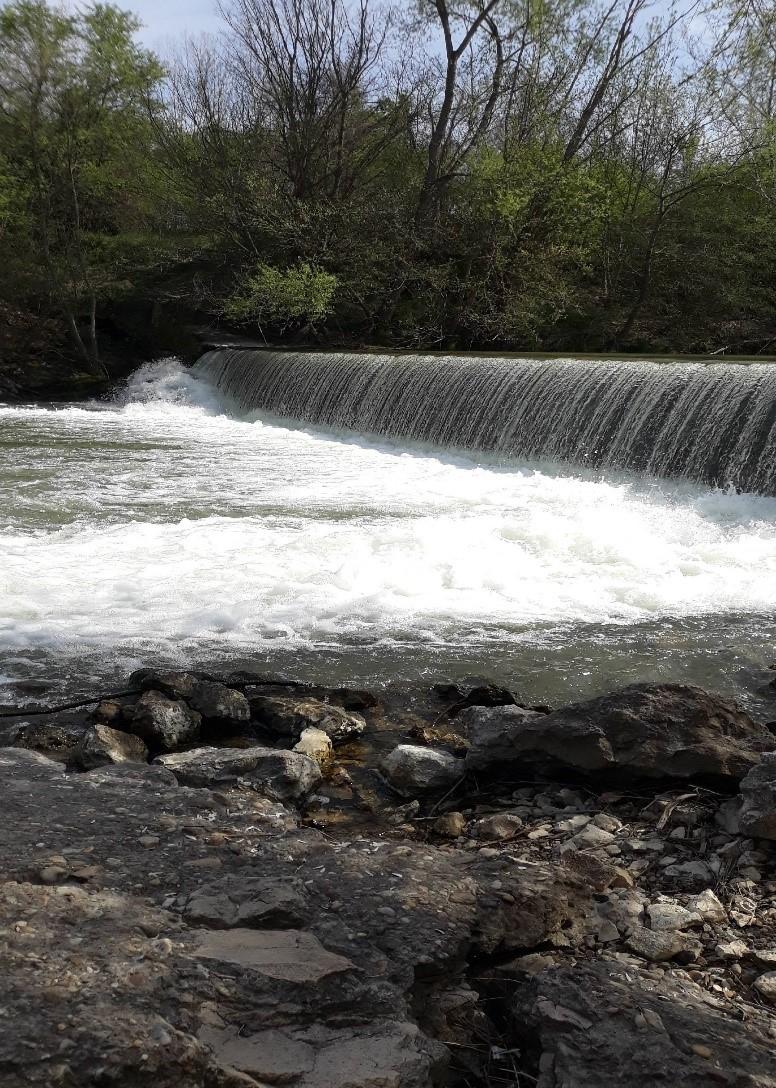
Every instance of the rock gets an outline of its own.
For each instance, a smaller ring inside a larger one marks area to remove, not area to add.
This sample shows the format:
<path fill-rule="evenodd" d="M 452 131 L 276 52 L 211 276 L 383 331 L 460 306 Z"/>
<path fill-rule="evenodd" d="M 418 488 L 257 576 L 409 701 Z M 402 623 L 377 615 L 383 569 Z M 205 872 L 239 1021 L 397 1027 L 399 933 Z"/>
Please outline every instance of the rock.
<path fill-rule="evenodd" d="M 187 699 L 192 693 L 200 678 L 197 674 L 189 672 L 167 670 L 141 669 L 132 673 L 127 680 L 129 688 L 142 691 L 157 690 L 175 699 Z"/>
<path fill-rule="evenodd" d="M 755 980 L 752 985 L 762 999 L 772 1005 L 776 1005 L 776 971 L 771 971 L 760 975 Z"/>
<path fill-rule="evenodd" d="M 747 944 L 742 940 L 736 939 L 720 942 L 715 947 L 716 954 L 721 958 L 727 960 L 738 960 L 747 955 L 749 950 Z"/>
<path fill-rule="evenodd" d="M 434 821 L 433 828 L 436 834 L 449 838 L 458 838 L 466 831 L 466 820 L 462 813 L 453 811 L 445 814 L 439 817 Z"/>
<path fill-rule="evenodd" d="M 700 916 L 702 920 L 711 924 L 724 924 L 727 920 L 727 913 L 724 907 L 713 891 L 707 889 L 697 895 L 692 896 L 688 902 L 688 910 Z"/>
<path fill-rule="evenodd" d="M 741 804 L 738 816 L 741 830 L 744 834 L 776 840 L 776 752 L 762 756 L 760 761 L 749 772 L 740 784 Z"/>
<path fill-rule="evenodd" d="M 308 916 L 310 904 L 299 881 L 266 878 L 262 879 L 246 877 L 233 881 L 201 886 L 189 897 L 183 909 L 183 916 L 189 924 L 206 926 L 216 929 L 237 927 L 278 929 L 299 927 L 304 924 Z"/>
<path fill-rule="evenodd" d="M 592 823 L 596 826 L 608 832 L 613 834 L 622 829 L 622 822 L 616 818 L 606 813 L 598 813 L 592 819 Z"/>
<path fill-rule="evenodd" d="M 195 741 L 199 738 L 201 718 L 199 714 L 188 707 L 185 702 L 171 698 L 157 690 L 147 690 L 141 696 L 133 709 L 131 731 L 146 740 L 152 748 L 170 751 Z"/>
<path fill-rule="evenodd" d="M 632 887 L 634 882 L 632 877 L 627 871 L 620 868 L 594 854 L 573 850 L 562 853 L 562 862 L 564 866 L 578 875 L 596 891 L 601 892 L 610 887 Z"/>
<path fill-rule="evenodd" d="M 382 768 L 388 780 L 395 789 L 405 796 L 448 789 L 460 779 L 464 772 L 464 761 L 444 752 L 413 745 L 398 745 L 383 761 Z"/>
<path fill-rule="evenodd" d="M 701 916 L 686 909 L 676 902 L 667 900 L 650 903 L 647 907 L 647 912 L 649 917 L 650 927 L 653 931 L 664 931 L 681 930 L 701 922 Z"/>
<path fill-rule="evenodd" d="M 255 720 L 278 735 L 299 738 L 304 729 L 311 727 L 318 728 L 327 734 L 335 745 L 357 738 L 365 731 L 366 723 L 361 714 L 311 698 L 257 696 L 251 699 L 250 706 Z"/>
<path fill-rule="evenodd" d="M 488 840 L 507 840 L 513 838 L 523 827 L 523 820 L 517 815 L 510 813 L 500 813 L 477 820 L 471 830 L 471 834 L 476 838 Z"/>
<path fill-rule="evenodd" d="M 53 757 L 65 760 L 69 759 L 83 738 L 85 731 L 84 725 L 81 721 L 46 722 L 23 723 L 14 741 L 15 746 L 44 753 Z"/>
<path fill-rule="evenodd" d="M 564 852 L 568 850 L 582 850 L 603 848 L 615 842 L 615 835 L 590 822 L 562 845 L 561 850 Z"/>
<path fill-rule="evenodd" d="M 146 763 L 148 759 L 148 749 L 141 738 L 112 728 L 103 724 L 95 723 L 87 731 L 73 754 L 73 762 L 83 770 L 89 770 L 108 765 L 127 762 Z"/>
<path fill-rule="evenodd" d="M 520 732 L 523 725 L 535 721 L 544 721 L 545 715 L 517 706 L 501 706 L 494 708 L 473 707 L 463 710 L 456 718 L 456 725 L 468 736 L 469 748 L 466 757 L 466 770 L 498 769 L 505 762 L 510 767 L 520 760 L 514 750 L 514 739 Z"/>
<path fill-rule="evenodd" d="M 300 752 L 315 760 L 322 769 L 329 767 L 333 759 L 333 746 L 330 737 L 320 729 L 312 727 L 304 729 L 298 742 L 294 747 L 293 751 Z"/>
<path fill-rule="evenodd" d="M 628 935 L 625 942 L 627 947 L 638 956 L 653 962 L 662 962 L 672 959 L 681 954 L 689 954 L 692 958 L 696 958 L 701 946 L 677 930 L 665 930 L 655 931 L 643 927 L 635 926 Z"/>
<path fill-rule="evenodd" d="M 554 825 L 556 831 L 565 833 L 568 832 L 577 832 L 588 825 L 592 819 L 589 815 L 581 814 L 577 814 L 559 821 Z"/>
<path fill-rule="evenodd" d="M 457 719 L 466 725 L 471 744 L 466 769 L 498 771 L 530 766 L 549 773 L 564 768 L 619 777 L 624 779 L 661 778 L 687 779 L 700 776 L 723 782 L 737 781 L 757 763 L 760 753 L 773 747 L 773 736 L 733 703 L 695 687 L 676 684 L 642 684 L 547 714 L 533 714 L 514 707 L 466 709 Z"/>
<path fill-rule="evenodd" d="M 540 972 L 516 991 L 511 1011 L 517 1038 L 532 1038 L 539 1052 L 540 1088 L 653 1088 L 657 1084 L 704 1088 L 712 1084 L 726 1088 L 773 1088 L 773 1043 L 762 1017 L 747 1017 L 745 1022 L 730 1015 L 728 1009 L 717 1005 L 700 986 L 672 971 L 656 979 L 638 968 L 625 964 L 602 962 Z"/>
<path fill-rule="evenodd" d="M 260 931 L 244 928 L 236 928 L 228 931 L 204 932 L 200 938 L 195 949 L 195 956 L 253 969 L 271 978 L 298 983 L 319 983 L 328 975 L 354 970 L 354 964 L 349 960 L 326 950 L 314 935 L 305 930 L 272 930 Z"/>
<path fill-rule="evenodd" d="M 251 715 L 251 709 L 247 699 L 243 693 L 220 683 L 203 680 L 198 680 L 194 684 L 190 693 L 186 698 L 188 705 L 202 716 L 204 720 L 216 723 L 237 723 L 249 721 Z"/>
<path fill-rule="evenodd" d="M 204 747 L 185 752 L 158 756 L 155 762 L 171 771 L 182 785 L 198 787 L 219 787 L 233 785 L 241 778 L 266 797 L 279 801 L 303 799 L 321 780 L 321 769 L 315 761 L 303 753 L 260 747 L 241 749 L 223 749 Z"/>
<path fill-rule="evenodd" d="M 114 700 L 103 700 L 96 706 L 91 715 L 93 721 L 113 727 L 119 728 L 123 719 L 124 711 L 124 705 Z"/>
<path fill-rule="evenodd" d="M 738 835 L 741 833 L 740 818 L 740 812 L 742 800 L 740 796 L 726 800 L 720 807 L 715 814 L 715 821 L 727 834 Z"/>

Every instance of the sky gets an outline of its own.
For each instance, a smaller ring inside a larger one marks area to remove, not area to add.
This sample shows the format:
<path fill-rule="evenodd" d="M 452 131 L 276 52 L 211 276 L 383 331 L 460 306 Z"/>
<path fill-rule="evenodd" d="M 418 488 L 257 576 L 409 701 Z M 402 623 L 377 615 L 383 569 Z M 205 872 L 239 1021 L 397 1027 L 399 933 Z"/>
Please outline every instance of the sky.
<path fill-rule="evenodd" d="M 144 25 L 139 37 L 145 46 L 163 54 L 168 51 L 167 46 L 174 47 L 183 37 L 218 30 L 220 21 L 217 11 L 217 0 L 115 0 L 118 6 L 137 15 Z M 65 7 L 78 8 L 78 0 L 65 0 Z"/>

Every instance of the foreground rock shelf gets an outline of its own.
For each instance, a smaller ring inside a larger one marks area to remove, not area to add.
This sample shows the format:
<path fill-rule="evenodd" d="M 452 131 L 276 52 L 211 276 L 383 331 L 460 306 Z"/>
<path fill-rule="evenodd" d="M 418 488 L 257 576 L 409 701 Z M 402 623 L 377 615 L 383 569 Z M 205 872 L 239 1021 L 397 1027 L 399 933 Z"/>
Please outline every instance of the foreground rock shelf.
<path fill-rule="evenodd" d="M 93 710 L 12 719 L 0 747 L 0 863 L 0 1085 L 232 1088 L 283 1084 L 299 1088 L 422 1088 L 433 1085 L 599 1088 L 627 1084 L 774 1088 L 776 1076 L 776 736 L 732 704 L 692 687 L 643 685 L 569 708 L 523 707 L 503 688 L 442 686 L 412 698 L 272 682 L 244 674 L 219 677 L 142 670 L 127 682 L 133 694 L 103 701 Z"/>

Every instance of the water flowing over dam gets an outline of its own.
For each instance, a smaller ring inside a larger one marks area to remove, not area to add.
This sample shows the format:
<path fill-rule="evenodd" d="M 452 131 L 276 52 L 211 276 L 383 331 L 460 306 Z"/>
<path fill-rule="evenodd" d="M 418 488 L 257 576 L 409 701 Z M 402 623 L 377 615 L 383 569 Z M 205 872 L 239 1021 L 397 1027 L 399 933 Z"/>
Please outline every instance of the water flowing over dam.
<path fill-rule="evenodd" d="M 506 457 L 547 460 L 593 468 L 630 470 L 660 477 L 684 477 L 714 486 L 770 495 L 776 494 L 776 366 L 756 363 L 667 363 L 628 361 L 297 352 L 223 348 L 209 351 L 197 363 L 195 372 L 213 384 L 240 409 L 262 411 L 312 424 Z"/>

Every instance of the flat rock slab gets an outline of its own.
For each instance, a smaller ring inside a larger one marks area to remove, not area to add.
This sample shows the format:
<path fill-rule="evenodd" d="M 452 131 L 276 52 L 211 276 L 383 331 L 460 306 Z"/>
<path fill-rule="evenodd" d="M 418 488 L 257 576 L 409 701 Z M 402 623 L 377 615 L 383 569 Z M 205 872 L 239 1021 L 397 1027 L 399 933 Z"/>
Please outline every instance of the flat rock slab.
<path fill-rule="evenodd" d="M 312 933 L 301 930 L 256 930 L 244 928 L 235 928 L 228 930 L 206 931 L 199 938 L 193 953 L 199 958 L 212 959 L 254 969 L 268 977 L 296 983 L 317 983 L 329 975 L 354 969 L 355 965 L 350 960 L 328 951 Z"/>

